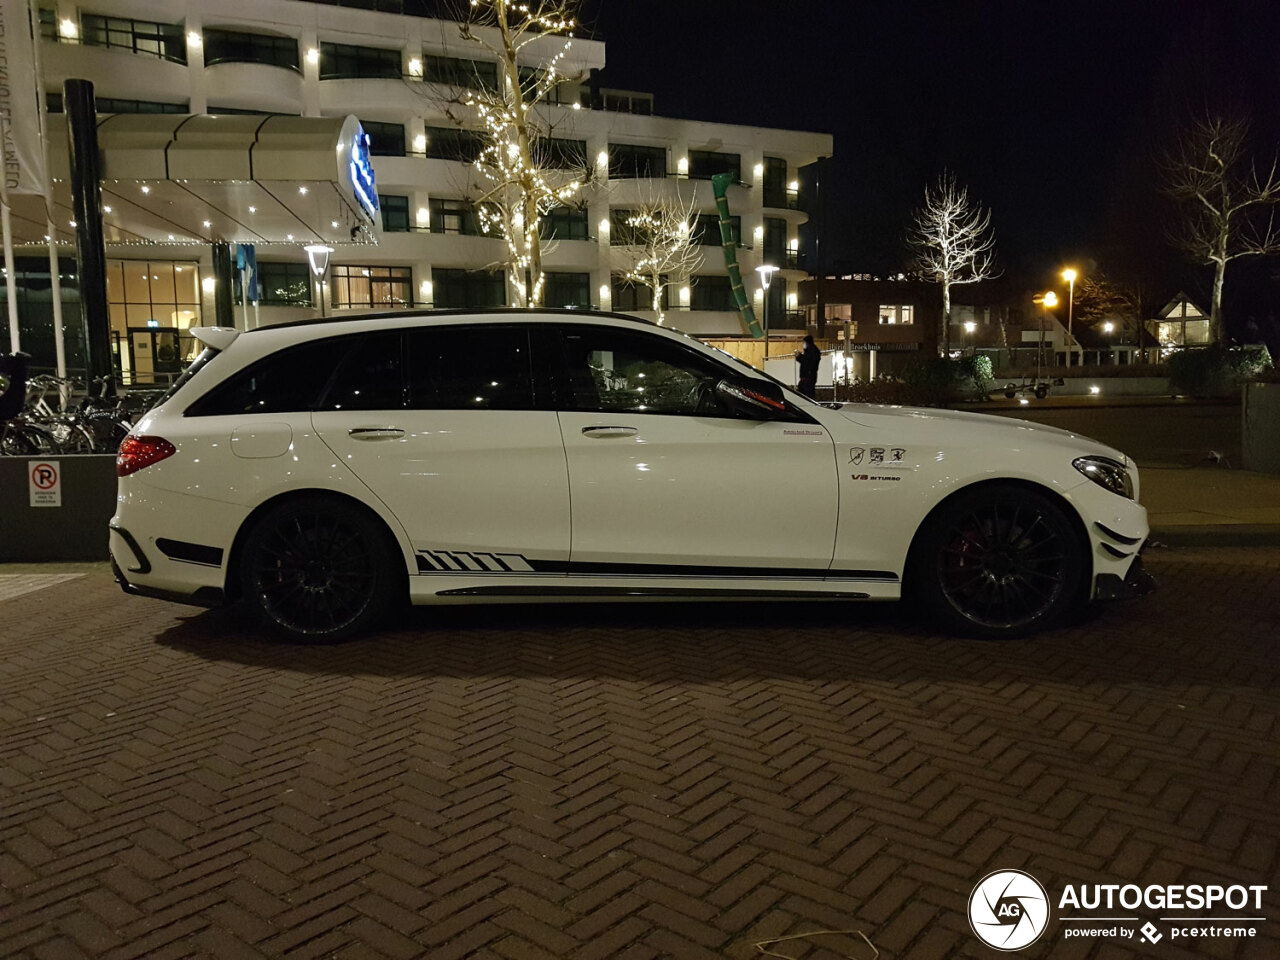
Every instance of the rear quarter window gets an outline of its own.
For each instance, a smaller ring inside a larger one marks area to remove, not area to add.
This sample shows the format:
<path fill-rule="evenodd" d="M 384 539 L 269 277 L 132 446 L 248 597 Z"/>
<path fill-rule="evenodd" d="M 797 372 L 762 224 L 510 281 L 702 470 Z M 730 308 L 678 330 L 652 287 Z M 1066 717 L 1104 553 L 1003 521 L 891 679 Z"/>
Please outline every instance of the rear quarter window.
<path fill-rule="evenodd" d="M 184 413 L 188 417 L 299 412 L 312 410 L 355 337 L 340 337 L 310 342 L 288 347 L 257 361 L 218 384 L 190 405 Z"/>

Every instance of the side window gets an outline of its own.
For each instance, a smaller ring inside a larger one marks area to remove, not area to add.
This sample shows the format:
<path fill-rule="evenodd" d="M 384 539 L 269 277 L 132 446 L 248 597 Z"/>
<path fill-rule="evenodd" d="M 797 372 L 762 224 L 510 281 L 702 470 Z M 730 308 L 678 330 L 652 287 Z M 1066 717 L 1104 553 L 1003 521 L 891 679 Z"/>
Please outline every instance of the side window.
<path fill-rule="evenodd" d="M 281 350 L 256 362 L 222 382 L 198 399 L 186 409 L 184 416 L 205 416 L 310 411 L 351 343 L 351 337 L 313 341 Z"/>
<path fill-rule="evenodd" d="M 402 332 L 397 330 L 347 339 L 350 349 L 334 377 L 332 384 L 317 409 L 338 411 L 391 410 L 404 408 L 404 388 L 402 372 Z"/>
<path fill-rule="evenodd" d="M 563 327 L 562 335 L 572 390 L 571 407 L 581 410 L 622 411 L 678 415 L 724 416 L 728 414 L 715 397 L 714 386 L 727 372 L 713 361 L 659 336 L 607 327 L 582 326 Z"/>
<path fill-rule="evenodd" d="M 444 326 L 413 329 L 408 332 L 409 404 L 414 409 L 474 409 L 519 410 L 533 409 L 534 403 L 528 327 L 522 326 L 481 325 L 477 326 Z"/>

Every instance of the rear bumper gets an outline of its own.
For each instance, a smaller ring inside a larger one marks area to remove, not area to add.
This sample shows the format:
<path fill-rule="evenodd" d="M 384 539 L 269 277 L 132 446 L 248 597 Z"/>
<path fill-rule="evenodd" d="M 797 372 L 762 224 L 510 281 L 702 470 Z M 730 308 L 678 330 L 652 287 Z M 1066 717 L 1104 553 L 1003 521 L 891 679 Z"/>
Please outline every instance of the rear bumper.
<path fill-rule="evenodd" d="M 113 522 L 111 526 L 111 563 L 114 579 L 127 594 L 198 606 L 209 607 L 221 606 L 226 600 L 222 589 L 210 586 L 201 586 L 190 592 L 146 586 L 131 582 L 129 575 L 145 575 L 151 572 L 151 562 L 137 540 L 124 528 Z"/>

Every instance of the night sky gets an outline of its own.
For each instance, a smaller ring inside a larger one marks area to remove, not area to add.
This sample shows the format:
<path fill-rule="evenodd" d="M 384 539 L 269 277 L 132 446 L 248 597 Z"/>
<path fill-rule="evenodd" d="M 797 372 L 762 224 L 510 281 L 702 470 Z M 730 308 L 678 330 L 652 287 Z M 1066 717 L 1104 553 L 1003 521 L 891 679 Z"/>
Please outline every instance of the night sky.
<path fill-rule="evenodd" d="M 975 199 L 992 208 L 998 251 L 1008 276 L 1034 286 L 1051 281 L 1064 263 L 1120 274 L 1137 270 L 1176 275 L 1189 267 L 1164 245 L 1155 167 L 1159 141 L 1177 116 L 1208 102 L 1229 104 L 1250 113 L 1260 149 L 1269 159 L 1280 140 L 1280 5 L 1272 0 L 1201 2 L 1138 0 L 1061 4 L 1030 0 L 761 3 L 588 0 L 583 17 L 607 41 L 606 85 L 654 92 L 658 114 L 832 133 L 835 143 L 824 192 L 828 198 L 825 237 L 827 272 L 890 272 L 903 268 L 906 251 L 902 238 L 911 211 L 943 167 L 953 170 Z"/>

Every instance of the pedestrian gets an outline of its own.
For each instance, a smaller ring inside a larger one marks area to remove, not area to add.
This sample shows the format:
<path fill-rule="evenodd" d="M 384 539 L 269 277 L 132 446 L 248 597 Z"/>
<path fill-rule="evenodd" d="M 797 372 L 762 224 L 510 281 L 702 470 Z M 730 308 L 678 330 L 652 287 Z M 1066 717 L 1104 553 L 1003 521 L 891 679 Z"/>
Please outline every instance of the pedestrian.
<path fill-rule="evenodd" d="M 822 352 L 816 347 L 812 335 L 806 335 L 803 342 L 804 346 L 802 350 L 796 352 L 796 356 L 799 363 L 799 371 L 798 392 L 811 399 L 815 399 L 818 371 Z"/>

